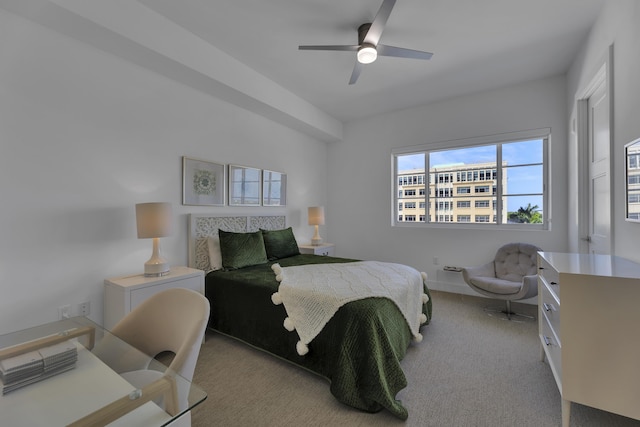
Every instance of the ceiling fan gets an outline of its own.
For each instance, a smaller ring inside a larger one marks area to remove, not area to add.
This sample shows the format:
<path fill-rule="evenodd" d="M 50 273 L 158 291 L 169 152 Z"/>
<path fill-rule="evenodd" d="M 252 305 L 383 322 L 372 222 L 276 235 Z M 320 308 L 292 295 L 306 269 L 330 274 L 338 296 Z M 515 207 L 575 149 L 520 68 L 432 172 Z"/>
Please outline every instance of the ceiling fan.
<path fill-rule="evenodd" d="M 355 84 L 362 70 L 362 65 L 371 63 L 376 60 L 378 55 L 383 56 L 387 56 L 429 60 L 433 55 L 432 53 L 397 47 L 386 45 L 379 43 L 383 31 L 387 21 L 397 0 L 384 0 L 372 23 L 366 23 L 359 26 L 358 31 L 358 45 L 300 45 L 298 50 L 317 50 L 340 51 L 357 51 L 356 62 L 349 83 L 350 85 Z"/>

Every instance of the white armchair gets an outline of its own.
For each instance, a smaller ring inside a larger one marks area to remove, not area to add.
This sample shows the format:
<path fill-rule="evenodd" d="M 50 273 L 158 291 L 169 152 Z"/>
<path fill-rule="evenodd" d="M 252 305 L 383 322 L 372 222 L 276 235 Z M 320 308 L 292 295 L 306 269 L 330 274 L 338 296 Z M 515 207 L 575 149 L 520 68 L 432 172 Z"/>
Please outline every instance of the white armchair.
<path fill-rule="evenodd" d="M 537 252 L 542 250 L 534 245 L 523 243 L 510 243 L 499 248 L 493 260 L 483 265 L 475 267 L 466 267 L 462 269 L 463 278 L 468 285 L 477 292 L 485 296 L 506 301 L 506 307 L 502 311 L 510 321 L 512 316 L 532 317 L 523 314 L 512 312 L 510 301 L 530 298 L 537 295 Z"/>

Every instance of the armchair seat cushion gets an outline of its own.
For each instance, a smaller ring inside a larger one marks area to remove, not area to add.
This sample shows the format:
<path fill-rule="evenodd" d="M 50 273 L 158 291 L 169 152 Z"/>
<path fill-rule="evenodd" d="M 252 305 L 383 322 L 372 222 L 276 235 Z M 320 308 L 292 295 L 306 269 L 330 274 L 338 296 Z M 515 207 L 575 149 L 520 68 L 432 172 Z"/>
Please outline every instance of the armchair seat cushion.
<path fill-rule="evenodd" d="M 522 281 L 516 282 L 493 277 L 477 277 L 470 278 L 470 283 L 476 287 L 492 294 L 509 295 L 517 294 L 522 288 Z"/>

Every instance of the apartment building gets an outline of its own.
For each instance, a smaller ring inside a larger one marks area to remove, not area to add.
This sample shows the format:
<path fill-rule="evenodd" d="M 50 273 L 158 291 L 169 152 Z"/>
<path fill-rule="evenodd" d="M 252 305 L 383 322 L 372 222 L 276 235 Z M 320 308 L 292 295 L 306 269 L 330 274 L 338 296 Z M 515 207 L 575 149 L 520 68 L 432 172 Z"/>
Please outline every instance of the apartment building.
<path fill-rule="evenodd" d="M 502 223 L 507 223 L 507 209 L 504 196 L 499 202 L 497 195 L 498 175 L 496 163 L 477 163 L 475 164 L 453 164 L 430 168 L 428 184 L 428 197 L 426 197 L 427 186 L 424 169 L 415 169 L 398 172 L 397 193 L 398 197 L 397 208 L 397 222 L 466 223 L 496 223 L 498 214 L 502 216 Z M 507 194 L 507 169 L 503 168 L 502 179 L 503 194 Z"/>

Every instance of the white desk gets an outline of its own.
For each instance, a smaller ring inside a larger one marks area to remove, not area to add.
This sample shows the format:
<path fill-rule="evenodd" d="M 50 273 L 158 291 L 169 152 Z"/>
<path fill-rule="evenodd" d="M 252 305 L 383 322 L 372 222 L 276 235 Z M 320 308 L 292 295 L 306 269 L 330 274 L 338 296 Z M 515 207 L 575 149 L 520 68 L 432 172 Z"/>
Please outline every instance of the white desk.
<path fill-rule="evenodd" d="M 638 366 L 640 359 L 640 311 L 637 306 L 640 296 L 640 264 L 616 256 L 582 254 L 538 252 L 539 324 L 542 357 L 548 360 L 562 397 L 562 426 L 568 427 L 570 423 L 570 410 L 572 401 L 636 419 L 640 419 L 640 370 Z"/>

